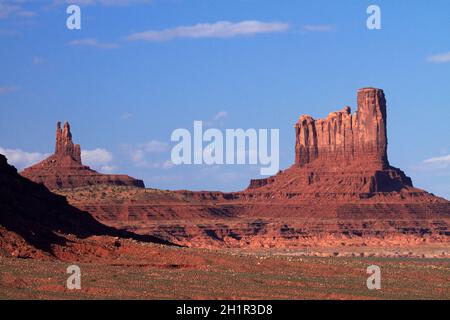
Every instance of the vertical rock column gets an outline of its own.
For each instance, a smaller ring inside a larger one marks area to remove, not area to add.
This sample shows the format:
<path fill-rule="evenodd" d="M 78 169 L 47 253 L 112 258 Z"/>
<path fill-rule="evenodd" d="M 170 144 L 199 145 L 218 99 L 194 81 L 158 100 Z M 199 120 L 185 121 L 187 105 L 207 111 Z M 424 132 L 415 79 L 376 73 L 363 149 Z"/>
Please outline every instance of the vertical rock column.
<path fill-rule="evenodd" d="M 386 113 L 386 102 L 382 89 L 364 88 L 358 91 L 358 111 L 352 116 L 350 108 L 346 107 L 340 111 L 330 113 L 327 118 L 315 120 L 311 117 L 306 115 L 301 116 L 295 127 L 296 134 L 295 159 L 295 165 L 303 166 L 309 163 L 330 167 L 357 164 L 372 169 L 383 169 L 389 166 L 387 156 Z"/>
<path fill-rule="evenodd" d="M 72 135 L 70 131 L 70 124 L 67 122 L 64 123 L 64 127 L 65 128 L 61 129 L 61 124 L 59 121 L 57 124 L 56 140 L 55 151 L 55 155 L 62 157 L 69 156 L 81 165 L 81 152 L 80 145 L 73 143 L 72 139 Z"/>
<path fill-rule="evenodd" d="M 386 108 L 386 102 L 383 90 L 372 88 L 363 88 L 358 91 L 358 110 L 354 119 L 354 135 L 356 135 L 355 142 L 354 155 L 356 159 L 360 159 L 369 164 L 373 165 L 379 169 L 383 169 L 389 166 L 387 155 L 387 128 L 386 123 L 387 119 Z"/>

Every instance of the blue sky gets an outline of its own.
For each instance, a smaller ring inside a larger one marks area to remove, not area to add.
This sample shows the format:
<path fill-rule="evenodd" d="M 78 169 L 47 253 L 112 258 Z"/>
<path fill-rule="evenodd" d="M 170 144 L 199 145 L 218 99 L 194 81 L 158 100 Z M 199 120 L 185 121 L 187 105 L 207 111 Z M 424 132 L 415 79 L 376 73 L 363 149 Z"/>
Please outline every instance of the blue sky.
<path fill-rule="evenodd" d="M 259 167 L 245 165 L 218 166 L 192 165 L 174 167 L 170 165 L 171 133 L 176 128 L 192 128 L 194 120 L 201 120 L 216 128 L 280 128 L 280 168 L 288 167 L 294 160 L 294 125 L 300 114 L 309 114 L 318 119 L 349 104 L 355 110 L 357 88 L 369 86 L 384 88 L 388 103 L 389 158 L 392 165 L 402 168 L 412 178 L 415 185 L 450 199 L 450 2 L 446 0 L 426 1 L 371 1 L 195 0 L 97 0 L 63 1 L 0 0 L 0 152 L 9 154 L 10 162 L 21 168 L 54 151 L 55 122 L 67 120 L 71 122 L 75 142 L 81 144 L 85 162 L 103 172 L 125 173 L 145 180 L 147 186 L 166 189 L 240 190 L 246 187 L 249 179 L 259 177 Z M 66 25 L 68 3 L 78 3 L 81 8 L 82 30 L 67 30 Z M 381 9 L 382 30 L 366 29 L 367 7 L 376 3 Z"/>

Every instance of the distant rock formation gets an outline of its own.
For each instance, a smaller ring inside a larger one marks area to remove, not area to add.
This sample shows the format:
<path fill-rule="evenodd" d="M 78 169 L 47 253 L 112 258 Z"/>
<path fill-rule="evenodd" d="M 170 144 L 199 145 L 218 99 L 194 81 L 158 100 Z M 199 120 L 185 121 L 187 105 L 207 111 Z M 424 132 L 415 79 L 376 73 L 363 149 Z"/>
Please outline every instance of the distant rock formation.
<path fill-rule="evenodd" d="M 348 106 L 344 107 L 342 111 L 332 112 L 324 119 L 316 120 L 307 115 L 302 115 L 295 126 L 296 143 L 295 148 L 295 162 L 293 166 L 273 177 L 262 179 L 251 180 L 248 190 L 272 191 L 278 193 L 282 192 L 305 197 L 313 194 L 315 198 L 319 193 L 338 194 L 350 197 L 369 197 L 378 192 L 405 192 L 413 187 L 411 179 L 404 174 L 401 170 L 390 166 L 387 154 L 387 124 L 386 101 L 383 90 L 374 88 L 363 88 L 358 91 L 357 98 L 358 110 L 353 114 Z"/>
<path fill-rule="evenodd" d="M 274 248 L 320 246 L 342 247 L 342 244 L 365 246 L 369 244 L 382 245 L 420 244 L 425 242 L 448 243 L 450 235 L 450 202 L 413 186 L 411 179 L 400 170 L 389 165 L 387 154 L 386 102 L 382 89 L 365 88 L 358 91 L 358 111 L 352 115 L 348 106 L 342 111 L 331 113 L 325 120 L 315 120 L 308 116 L 302 116 L 296 126 L 296 151 L 295 164 L 272 177 L 252 180 L 245 191 L 228 193 L 201 191 L 168 191 L 108 186 L 98 186 L 86 196 L 85 189 L 70 189 L 58 191 L 73 205 L 89 212 L 100 221 L 143 234 L 152 234 L 182 245 L 201 247 L 270 247 Z"/>
<path fill-rule="evenodd" d="M 111 185 L 133 186 L 145 188 L 143 181 L 124 175 L 119 175 L 101 174 L 82 164 L 80 145 L 73 143 L 69 123 L 65 121 L 63 129 L 59 121 L 57 124 L 56 136 L 55 153 L 41 162 L 23 170 L 20 174 L 25 177 L 33 181 L 44 185 L 51 190 L 102 184 Z"/>
<path fill-rule="evenodd" d="M 79 164 L 81 165 L 81 149 L 79 144 L 73 144 L 72 139 L 72 135 L 70 131 L 70 124 L 66 121 L 62 130 L 61 128 L 61 124 L 59 121 L 57 124 L 56 140 L 55 149 L 55 155 L 62 157 L 68 156 Z"/>
<path fill-rule="evenodd" d="M 23 258 L 33 258 L 56 257 L 72 261 L 91 257 L 100 251 L 104 253 L 113 251 L 109 248 L 104 246 L 104 242 L 112 243 L 119 238 L 127 238 L 147 242 L 170 244 L 168 242 L 152 236 L 141 236 L 133 233 L 103 225 L 88 213 L 80 210 L 68 204 L 66 198 L 51 192 L 42 185 L 31 181 L 19 175 L 13 166 L 8 165 L 6 158 L 0 154 L 0 257 L 7 256 Z M 96 235 L 94 242 L 86 239 Z M 100 235 L 104 241 L 98 243 Z"/>
<path fill-rule="evenodd" d="M 358 91 L 358 111 L 352 116 L 350 107 L 346 107 L 341 111 L 330 113 L 326 119 L 314 120 L 311 116 L 305 115 L 301 116 L 295 127 L 296 134 L 295 163 L 300 166 L 314 162 L 318 165 L 340 166 L 357 163 L 365 167 L 370 166 L 371 168 L 383 170 L 389 166 L 387 154 L 386 109 L 386 102 L 383 90 L 372 88 L 363 88 Z"/>
<path fill-rule="evenodd" d="M 50 192 L 43 186 L 35 183 L 19 175 L 14 167 L 8 165 L 5 157 L 0 154 L 0 205 L 1 209 L 0 218 L 0 256 L 7 255 L 26 257 L 42 256 L 42 252 L 50 253 L 56 246 L 64 246 L 73 239 L 68 239 L 67 235 L 77 238 L 84 238 L 94 235 L 119 235 L 118 231 L 103 225 L 96 220 L 92 216 L 69 205 L 65 198 Z"/>

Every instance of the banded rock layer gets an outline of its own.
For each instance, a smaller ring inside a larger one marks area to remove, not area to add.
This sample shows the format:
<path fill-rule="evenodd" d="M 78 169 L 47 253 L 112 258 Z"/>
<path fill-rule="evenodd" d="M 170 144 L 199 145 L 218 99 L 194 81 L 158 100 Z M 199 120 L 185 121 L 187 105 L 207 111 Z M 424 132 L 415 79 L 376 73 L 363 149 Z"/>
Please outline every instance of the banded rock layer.
<path fill-rule="evenodd" d="M 350 107 L 346 107 L 341 111 L 330 113 L 326 119 L 314 120 L 311 116 L 302 115 L 295 126 L 296 135 L 295 158 L 295 165 L 302 166 L 313 162 L 315 166 L 324 165 L 331 167 L 339 167 L 356 164 L 377 169 L 386 169 L 389 165 L 387 155 L 386 102 L 383 90 L 371 88 L 363 88 L 358 91 L 357 101 L 359 109 L 352 116 Z"/>
<path fill-rule="evenodd" d="M 387 121 L 386 100 L 383 90 L 374 88 L 363 88 L 358 91 L 357 98 L 358 110 L 353 114 L 348 106 L 341 111 L 332 112 L 324 119 L 314 120 L 311 116 L 302 115 L 295 126 L 296 143 L 295 148 L 295 162 L 293 166 L 273 177 L 251 181 L 248 191 L 255 193 L 264 193 L 271 192 L 278 195 L 283 194 L 288 197 L 293 195 L 312 196 L 316 197 L 322 194 L 338 194 L 345 195 L 350 198 L 363 198 L 370 197 L 379 192 L 389 192 L 410 193 L 426 195 L 420 190 L 413 188 L 412 180 L 403 173 L 400 169 L 390 166 L 387 154 Z"/>
<path fill-rule="evenodd" d="M 102 184 L 111 185 L 117 185 L 141 187 L 145 187 L 143 181 L 124 175 L 101 174 L 82 164 L 80 145 L 73 143 L 69 122 L 65 123 L 63 129 L 58 121 L 56 135 L 55 153 L 43 161 L 23 170 L 20 174 L 25 177 L 37 183 L 43 184 L 50 190 L 79 187 Z"/>
<path fill-rule="evenodd" d="M 61 190 L 57 192 L 67 197 L 69 203 L 90 213 L 105 224 L 144 234 L 152 234 L 174 243 L 199 247 L 293 247 L 323 244 L 335 246 L 344 242 L 362 246 L 368 243 L 396 243 L 421 243 L 425 241 L 448 243 L 450 232 L 450 202 L 413 186 L 411 179 L 402 171 L 390 165 L 387 156 L 387 119 L 386 101 L 382 89 L 365 88 L 358 91 L 358 109 L 353 115 L 348 107 L 341 111 L 332 113 L 325 119 L 314 120 L 311 116 L 302 116 L 295 127 L 296 141 L 295 164 L 272 177 L 252 180 L 248 188 L 240 192 L 225 193 L 220 192 L 167 191 L 114 185 L 100 185 Z M 76 158 L 78 147 L 61 147 L 74 162 Z"/>
<path fill-rule="evenodd" d="M 430 242 L 447 243 L 450 235 L 450 202 L 413 186 L 411 179 L 401 170 L 390 166 L 387 155 L 386 102 L 383 91 L 379 89 L 367 88 L 358 91 L 358 111 L 352 115 L 348 107 L 339 112 L 333 112 L 325 119 L 314 120 L 311 116 L 301 116 L 295 127 L 296 139 L 296 161 L 291 167 L 269 178 L 252 180 L 245 191 L 228 193 L 216 192 L 168 191 L 109 186 L 99 186 L 91 190 L 81 188 L 62 192 L 73 205 L 90 212 L 98 219 L 107 224 L 145 234 L 152 234 L 178 244 L 200 247 L 295 247 L 321 245 L 340 246 L 342 242 L 353 245 L 382 244 L 399 244 Z"/>

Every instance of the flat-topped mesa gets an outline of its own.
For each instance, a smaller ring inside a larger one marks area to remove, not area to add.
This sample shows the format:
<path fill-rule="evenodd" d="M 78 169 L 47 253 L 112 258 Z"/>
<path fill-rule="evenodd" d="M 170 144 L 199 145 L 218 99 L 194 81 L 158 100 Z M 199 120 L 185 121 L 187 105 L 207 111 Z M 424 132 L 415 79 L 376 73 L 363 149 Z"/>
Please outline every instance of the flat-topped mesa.
<path fill-rule="evenodd" d="M 143 181 L 124 175 L 101 174 L 82 164 L 80 144 L 73 144 L 69 123 L 65 122 L 63 128 L 61 128 L 61 123 L 57 122 L 56 134 L 55 153 L 46 159 L 24 170 L 19 174 L 37 183 L 43 184 L 50 190 L 81 187 L 85 186 L 102 184 L 141 187 L 145 187 Z"/>
<path fill-rule="evenodd" d="M 295 127 L 296 136 L 295 157 L 295 164 L 302 167 L 307 164 L 331 167 L 340 167 L 344 165 L 360 165 L 381 170 L 389 167 L 387 155 L 386 108 L 386 102 L 383 90 L 374 88 L 363 88 L 358 91 L 357 101 L 358 105 L 357 111 L 352 116 L 350 107 L 346 107 L 341 111 L 331 113 L 324 119 L 315 120 L 311 117 L 306 115 L 301 116 Z"/>

